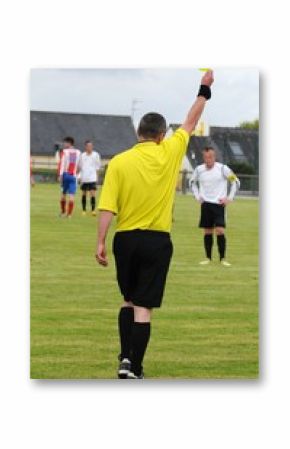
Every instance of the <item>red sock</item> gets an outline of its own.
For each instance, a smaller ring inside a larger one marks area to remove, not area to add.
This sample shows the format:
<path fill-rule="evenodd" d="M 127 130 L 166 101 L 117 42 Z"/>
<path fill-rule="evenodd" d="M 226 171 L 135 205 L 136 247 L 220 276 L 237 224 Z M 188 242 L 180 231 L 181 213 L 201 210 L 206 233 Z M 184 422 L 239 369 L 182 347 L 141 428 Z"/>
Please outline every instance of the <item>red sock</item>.
<path fill-rule="evenodd" d="M 65 213 L 66 205 L 66 201 L 62 199 L 60 202 L 61 209 L 61 213 L 63 214 Z"/>
<path fill-rule="evenodd" d="M 71 215 L 73 210 L 74 205 L 74 201 L 69 201 L 68 204 L 68 208 L 67 215 Z"/>

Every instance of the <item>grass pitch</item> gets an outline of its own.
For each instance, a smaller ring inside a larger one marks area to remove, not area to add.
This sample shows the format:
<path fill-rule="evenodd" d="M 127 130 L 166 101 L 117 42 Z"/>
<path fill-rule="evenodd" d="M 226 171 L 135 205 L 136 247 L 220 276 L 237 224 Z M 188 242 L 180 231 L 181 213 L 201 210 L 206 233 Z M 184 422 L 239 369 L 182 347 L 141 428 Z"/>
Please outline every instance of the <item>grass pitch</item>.
<path fill-rule="evenodd" d="M 238 199 L 228 207 L 228 259 L 233 265 L 229 268 L 219 266 L 215 242 L 214 249 L 214 262 L 212 266 L 201 267 L 197 264 L 203 257 L 202 232 L 197 227 L 199 207 L 192 197 L 177 195 L 175 203 L 175 218 L 172 234 L 174 250 L 162 308 L 154 312 L 151 340 L 145 357 L 145 373 L 147 378 L 171 379 L 198 378 L 241 379 L 258 377 L 258 201 L 253 199 Z M 96 227 L 96 221 L 92 216 L 81 217 L 80 192 L 76 199 L 76 206 L 72 220 L 58 218 L 59 187 L 55 185 L 39 184 L 31 192 L 31 377 L 57 379 L 110 379 L 116 377 L 117 357 L 119 350 L 117 323 L 117 314 L 121 300 L 115 279 L 114 263 L 111 253 L 112 228 L 108 241 L 110 264 L 107 269 L 97 265 L 94 258 Z"/>

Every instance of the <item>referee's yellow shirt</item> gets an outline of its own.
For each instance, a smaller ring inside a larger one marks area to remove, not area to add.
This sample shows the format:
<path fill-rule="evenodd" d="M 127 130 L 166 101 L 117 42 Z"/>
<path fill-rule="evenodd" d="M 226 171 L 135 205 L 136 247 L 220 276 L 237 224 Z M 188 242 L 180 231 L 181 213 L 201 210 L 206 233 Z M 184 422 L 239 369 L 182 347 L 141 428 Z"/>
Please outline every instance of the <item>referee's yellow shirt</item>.
<path fill-rule="evenodd" d="M 116 231 L 125 231 L 137 229 L 170 232 L 172 223 L 172 210 L 179 169 L 189 141 L 189 134 L 180 127 L 172 136 L 164 140 L 159 144 L 149 141 L 138 143 L 130 149 L 114 157 L 109 163 L 101 193 L 98 209 L 110 211 L 117 215 Z"/>

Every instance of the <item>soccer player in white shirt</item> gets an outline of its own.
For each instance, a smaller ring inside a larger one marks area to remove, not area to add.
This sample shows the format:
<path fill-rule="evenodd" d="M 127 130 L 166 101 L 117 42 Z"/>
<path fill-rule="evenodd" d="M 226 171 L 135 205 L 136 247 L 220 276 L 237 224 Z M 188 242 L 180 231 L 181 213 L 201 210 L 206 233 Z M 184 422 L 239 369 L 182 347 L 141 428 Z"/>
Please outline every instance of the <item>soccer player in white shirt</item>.
<path fill-rule="evenodd" d="M 233 199 L 240 185 L 238 178 L 229 167 L 216 161 L 216 156 L 214 148 L 210 147 L 206 147 L 203 151 L 203 157 L 204 163 L 196 167 L 190 182 L 194 196 L 201 205 L 201 214 L 199 227 L 204 229 L 204 245 L 206 256 L 206 260 L 199 263 L 202 265 L 206 265 L 210 263 L 212 259 L 213 235 L 215 230 L 217 240 L 217 244 L 221 263 L 225 266 L 230 266 L 231 264 L 225 260 L 226 248 L 226 244 L 225 229 L 226 225 L 225 218 L 225 208 Z M 228 181 L 230 184 L 230 191 L 228 195 Z"/>
<path fill-rule="evenodd" d="M 99 153 L 93 150 L 93 143 L 88 140 L 85 143 L 85 152 L 81 153 L 80 168 L 80 173 L 82 196 L 82 205 L 83 215 L 86 215 L 86 211 L 87 191 L 90 195 L 91 207 L 92 215 L 95 216 L 96 215 L 95 208 L 95 196 L 97 187 L 97 173 L 101 166 L 101 161 Z"/>

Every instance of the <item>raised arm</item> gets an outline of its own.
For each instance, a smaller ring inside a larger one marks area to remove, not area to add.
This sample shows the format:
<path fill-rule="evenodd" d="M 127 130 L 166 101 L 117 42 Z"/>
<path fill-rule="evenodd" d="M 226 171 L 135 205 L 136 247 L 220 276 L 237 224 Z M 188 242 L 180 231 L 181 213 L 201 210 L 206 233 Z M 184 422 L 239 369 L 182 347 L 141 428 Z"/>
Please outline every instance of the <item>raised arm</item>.
<path fill-rule="evenodd" d="M 210 70 L 205 73 L 201 80 L 201 85 L 198 94 L 197 98 L 189 111 L 185 120 L 182 126 L 182 128 L 190 134 L 192 133 L 196 126 L 201 116 L 205 106 L 206 101 L 211 98 L 211 91 L 210 87 L 214 80 L 213 76 L 213 72 Z"/>

